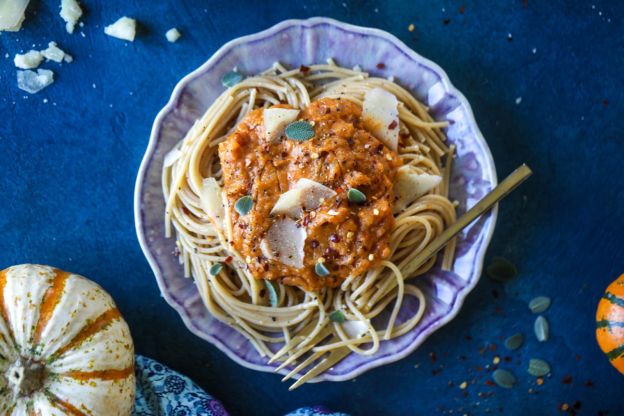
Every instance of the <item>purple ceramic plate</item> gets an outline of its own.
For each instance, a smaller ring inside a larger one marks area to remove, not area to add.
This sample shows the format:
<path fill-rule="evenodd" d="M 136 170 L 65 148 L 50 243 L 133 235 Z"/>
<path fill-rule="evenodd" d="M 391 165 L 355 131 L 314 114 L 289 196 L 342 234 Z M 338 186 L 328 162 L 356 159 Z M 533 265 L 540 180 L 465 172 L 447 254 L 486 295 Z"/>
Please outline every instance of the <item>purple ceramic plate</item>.
<path fill-rule="evenodd" d="M 203 65 L 185 77 L 177 84 L 169 101 L 156 117 L 147 150 L 138 173 L 135 192 L 135 220 L 139 241 L 155 275 L 163 297 L 181 316 L 186 326 L 195 334 L 213 344 L 238 363 L 249 368 L 265 371 L 274 370 L 241 334 L 213 318 L 204 307 L 192 279 L 185 279 L 177 258 L 172 255 L 175 241 L 164 237 L 164 203 L 161 188 L 161 172 L 164 156 L 186 133 L 193 123 L 222 92 L 221 76 L 236 66 L 243 74 L 255 74 L 269 67 L 277 60 L 290 67 L 322 62 L 333 57 L 339 65 L 347 67 L 358 65 L 365 71 L 378 76 L 394 76 L 397 81 L 430 107 L 431 114 L 437 120 L 448 120 L 450 124 L 446 131 L 448 138 L 457 148 L 450 189 L 451 198 L 459 201 L 458 215 L 471 207 L 497 184 L 493 160 L 487 145 L 475 122 L 470 106 L 462 94 L 455 89 L 442 69 L 413 51 L 395 37 L 380 30 L 349 25 L 328 18 L 313 18 L 306 20 L 288 20 L 260 33 L 239 38 L 224 45 Z M 341 381 L 350 379 L 372 368 L 399 360 L 414 351 L 424 340 L 458 313 L 466 295 L 476 284 L 482 272 L 483 258 L 492 235 L 497 213 L 496 209 L 464 230 L 458 240 L 456 261 L 452 272 L 444 272 L 437 267 L 414 281 L 425 293 L 429 301 L 424 318 L 410 333 L 381 344 L 379 352 L 373 356 L 359 356 L 353 353 L 314 381 Z M 408 296 L 398 318 L 405 319 L 418 309 L 418 301 Z M 379 62 L 386 64 L 383 69 L 376 68 Z"/>

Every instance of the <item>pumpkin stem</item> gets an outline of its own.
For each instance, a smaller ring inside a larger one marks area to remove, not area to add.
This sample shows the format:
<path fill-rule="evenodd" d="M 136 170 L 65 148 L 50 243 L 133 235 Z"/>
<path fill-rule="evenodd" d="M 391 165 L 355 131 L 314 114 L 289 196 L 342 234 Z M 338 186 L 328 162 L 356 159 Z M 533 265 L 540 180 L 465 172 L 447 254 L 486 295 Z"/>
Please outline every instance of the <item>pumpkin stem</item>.
<path fill-rule="evenodd" d="M 14 364 L 9 367 L 6 373 L 6 378 L 9 386 L 13 392 L 14 397 L 20 397 L 29 396 L 42 387 L 45 376 L 45 365 L 30 359 L 19 358 Z"/>

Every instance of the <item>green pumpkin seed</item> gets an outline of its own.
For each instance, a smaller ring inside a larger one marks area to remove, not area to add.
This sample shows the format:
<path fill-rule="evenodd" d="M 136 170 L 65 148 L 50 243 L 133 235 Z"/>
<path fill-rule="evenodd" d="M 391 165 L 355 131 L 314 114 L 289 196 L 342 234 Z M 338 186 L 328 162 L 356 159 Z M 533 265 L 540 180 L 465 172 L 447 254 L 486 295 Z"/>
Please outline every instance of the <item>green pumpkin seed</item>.
<path fill-rule="evenodd" d="M 348 202 L 360 204 L 366 202 L 367 198 L 365 194 L 359 190 L 355 188 L 350 188 L 347 193 Z"/>
<path fill-rule="evenodd" d="M 551 370 L 549 365 L 546 361 L 539 359 L 530 359 L 528 369 L 528 373 L 536 377 L 540 377 L 545 376 L 550 373 Z"/>
<path fill-rule="evenodd" d="M 534 330 L 536 337 L 539 342 L 544 342 L 548 340 L 549 336 L 549 326 L 548 321 L 544 317 L 540 315 L 535 321 L 534 326 Z"/>
<path fill-rule="evenodd" d="M 248 195 L 242 197 L 237 200 L 234 206 L 235 211 L 240 215 L 245 215 L 250 212 L 253 206 L 253 199 Z"/>
<path fill-rule="evenodd" d="M 315 266 L 315 272 L 318 276 L 323 277 L 325 277 L 329 275 L 330 273 L 329 269 L 321 262 L 317 262 Z"/>
<path fill-rule="evenodd" d="M 506 388 L 512 388 L 516 382 L 515 376 L 511 372 L 502 369 L 498 369 L 493 372 L 492 377 L 495 383 L 501 387 Z"/>
<path fill-rule="evenodd" d="M 342 323 L 346 320 L 345 316 L 342 311 L 338 310 L 332 312 L 329 316 L 330 321 L 338 323 Z"/>
<path fill-rule="evenodd" d="M 524 339 L 524 337 L 522 333 L 517 333 L 507 338 L 504 342 L 505 347 L 510 350 L 515 350 L 519 348 L 523 343 Z"/>
<path fill-rule="evenodd" d="M 286 127 L 285 132 L 287 138 L 297 141 L 304 141 L 309 139 L 314 136 L 314 131 L 313 127 L 309 122 L 305 121 L 296 121 L 291 123 Z"/>
<path fill-rule="evenodd" d="M 516 267 L 510 262 L 506 258 L 496 256 L 492 258 L 492 261 L 486 270 L 488 276 L 492 279 L 496 281 L 502 282 L 506 282 L 512 279 L 516 276 L 518 272 Z"/>
<path fill-rule="evenodd" d="M 279 299 L 276 291 L 274 286 L 272 282 L 267 280 L 264 280 L 264 282 L 268 292 L 270 305 L 273 307 L 277 307 Z"/>
<path fill-rule="evenodd" d="M 233 71 L 227 73 L 223 76 L 221 81 L 223 86 L 229 88 L 237 84 L 242 81 L 243 77 L 242 75 L 237 72 Z"/>
<path fill-rule="evenodd" d="M 539 296 L 532 299 L 529 303 L 529 309 L 534 313 L 541 313 L 547 310 L 549 307 L 551 303 L 551 299 L 548 297 L 543 296 Z"/>
<path fill-rule="evenodd" d="M 210 275 L 215 276 L 216 276 L 221 272 L 222 268 L 222 264 L 220 263 L 214 263 L 209 269 L 209 271 Z"/>

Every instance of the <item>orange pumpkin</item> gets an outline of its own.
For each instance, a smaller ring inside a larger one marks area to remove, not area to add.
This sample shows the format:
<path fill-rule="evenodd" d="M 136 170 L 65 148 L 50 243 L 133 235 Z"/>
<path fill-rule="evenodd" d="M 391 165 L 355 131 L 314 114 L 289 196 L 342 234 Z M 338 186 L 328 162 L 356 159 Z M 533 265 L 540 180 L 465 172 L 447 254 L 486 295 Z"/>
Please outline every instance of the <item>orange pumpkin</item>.
<path fill-rule="evenodd" d="M 620 277 L 610 284 L 598 305 L 596 316 L 596 322 L 597 326 L 596 333 L 598 343 L 600 347 L 615 368 L 624 375 L 624 273 Z"/>

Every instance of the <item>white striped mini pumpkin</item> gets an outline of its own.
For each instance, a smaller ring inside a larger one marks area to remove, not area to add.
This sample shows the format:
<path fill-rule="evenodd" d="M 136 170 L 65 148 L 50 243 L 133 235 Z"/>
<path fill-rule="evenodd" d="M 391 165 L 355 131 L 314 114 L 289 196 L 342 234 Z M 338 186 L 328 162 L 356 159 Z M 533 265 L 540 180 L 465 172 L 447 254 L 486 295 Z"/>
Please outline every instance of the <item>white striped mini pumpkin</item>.
<path fill-rule="evenodd" d="M 0 272 L 0 414 L 16 416 L 27 415 L 90 415 L 130 415 L 134 404 L 135 387 L 134 364 L 134 350 L 129 328 L 109 295 L 97 284 L 81 276 L 65 272 L 46 266 L 25 264 L 11 267 Z"/>

